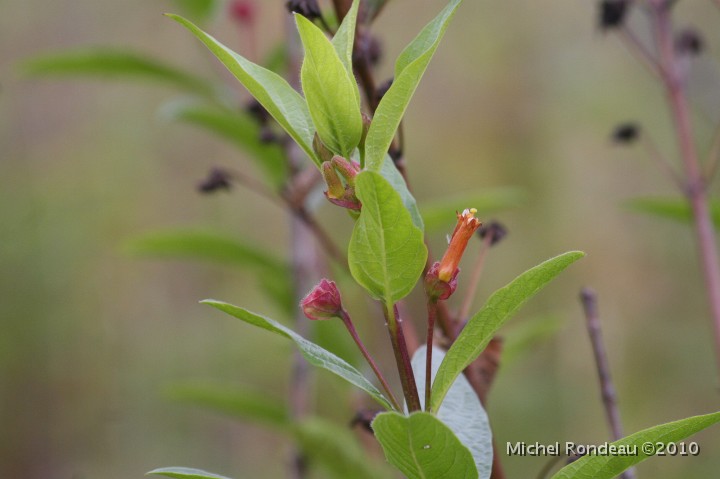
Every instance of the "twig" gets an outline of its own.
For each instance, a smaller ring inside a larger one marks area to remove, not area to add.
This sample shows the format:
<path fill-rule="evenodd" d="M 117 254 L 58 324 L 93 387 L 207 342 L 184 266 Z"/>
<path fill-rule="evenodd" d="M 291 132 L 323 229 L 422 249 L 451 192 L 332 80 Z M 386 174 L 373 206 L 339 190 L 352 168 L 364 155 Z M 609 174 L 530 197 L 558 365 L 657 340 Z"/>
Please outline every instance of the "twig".
<path fill-rule="evenodd" d="M 301 221 L 312 233 L 328 255 L 346 270 L 349 270 L 346 258 L 342 252 L 337 246 L 329 235 L 304 206 L 304 197 L 298 198 L 294 198 L 284 190 L 278 195 L 256 179 L 236 170 L 231 170 L 227 170 L 233 179 L 255 193 L 281 207 L 286 208 Z M 293 178 L 298 176 L 296 173 Z"/>
<path fill-rule="evenodd" d="M 621 439 L 624 435 L 617 403 L 615 387 L 612 381 L 606 350 L 603 343 L 597 304 L 597 297 L 595 292 L 589 288 L 585 288 L 579 293 L 586 319 L 588 332 L 591 342 L 594 355 L 605 413 L 610 428 L 613 441 Z M 620 475 L 624 479 L 635 479 L 635 474 L 631 468 Z"/>
<path fill-rule="evenodd" d="M 431 411 L 432 369 L 432 359 L 433 343 L 434 329 L 437 316 L 437 312 L 438 300 L 435 298 L 428 297 L 427 303 L 428 319 L 427 324 L 426 347 L 426 363 L 425 386 L 425 410 L 429 412 Z"/>
<path fill-rule="evenodd" d="M 360 338 L 348 313 L 343 308 L 342 313 L 342 320 L 351 336 L 381 384 L 389 399 L 393 406 L 397 411 L 402 412 L 402 408 L 397 400 L 385 378 L 379 369 L 377 365 Z"/>
<path fill-rule="evenodd" d="M 642 141 L 652 160 L 655 161 L 658 166 L 663 172 L 680 190 L 684 190 L 684 182 L 682 178 L 665 156 L 660 151 L 657 146 L 647 134 L 643 132 L 641 141 Z"/>
<path fill-rule="evenodd" d="M 482 240 L 482 245 L 475 262 L 471 278 L 458 317 L 460 321 L 464 321 L 468 319 L 468 315 L 474 299 L 476 295 L 478 286 L 484 267 L 486 257 L 493 239 L 492 235 L 488 235 Z"/>
<path fill-rule="evenodd" d="M 653 0 L 651 10 L 663 75 L 663 81 L 674 121 L 684 167 L 686 180 L 684 192 L 691 205 L 698 245 L 700 259 L 713 321 L 718 370 L 720 371 L 720 264 L 716 247 L 715 234 L 709 208 L 707 190 L 704 181 L 693 136 L 689 107 L 683 87 L 683 82 L 676 66 L 674 45 L 670 11 L 663 1 Z"/>
<path fill-rule="evenodd" d="M 706 172 L 704 176 L 706 185 L 710 185 L 714 178 L 720 165 L 720 124 L 716 129 L 711 147 L 708 155 Z"/>
<path fill-rule="evenodd" d="M 662 78 L 662 69 L 657 61 L 641 41 L 637 37 L 629 27 L 623 25 L 619 32 L 620 32 L 620 37 L 631 54 L 654 74 L 658 78 Z"/>

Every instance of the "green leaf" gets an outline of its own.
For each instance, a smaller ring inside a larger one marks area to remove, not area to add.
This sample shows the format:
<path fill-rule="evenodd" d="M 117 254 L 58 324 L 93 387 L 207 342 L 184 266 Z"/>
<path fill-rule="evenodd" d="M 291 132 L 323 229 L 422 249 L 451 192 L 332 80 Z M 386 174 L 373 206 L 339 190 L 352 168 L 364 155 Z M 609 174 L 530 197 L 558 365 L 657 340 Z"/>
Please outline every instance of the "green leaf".
<path fill-rule="evenodd" d="M 144 55 L 129 51 L 107 48 L 83 48 L 41 55 L 27 60 L 21 66 L 22 72 L 34 76 L 84 76 L 104 78 L 112 78 L 148 80 L 163 83 L 192 92 L 210 96 L 215 93 L 215 87 L 208 81 L 185 72 Z"/>
<path fill-rule="evenodd" d="M 502 353 L 502 359 L 504 371 L 524 356 L 529 355 L 535 345 L 554 336 L 560 331 L 564 324 L 562 318 L 555 316 L 543 316 L 528 319 L 505 330 L 501 334 L 503 338 Z"/>
<path fill-rule="evenodd" d="M 375 400 L 388 409 L 393 408 L 389 402 L 359 371 L 342 359 L 309 341 L 282 325 L 270 319 L 230 304 L 213 300 L 203 300 L 201 304 L 206 304 L 248 323 L 287 338 L 295 342 L 301 353 L 310 364 L 327 370 L 331 372 L 370 394 Z"/>
<path fill-rule="evenodd" d="M 250 155 L 253 160 L 257 161 L 259 166 L 266 174 L 273 187 L 279 187 L 284 184 L 287 177 L 287 160 L 280 145 L 263 143 L 260 139 L 260 127 L 256 121 L 247 114 L 213 105 L 182 101 L 169 104 L 163 111 L 163 116 L 173 120 L 184 122 L 201 127 L 231 142 Z"/>
<path fill-rule="evenodd" d="M 341 24 L 337 30 L 332 40 L 332 44 L 336 51 L 339 58 L 345 67 L 346 71 L 351 75 L 353 75 L 352 55 L 356 29 L 357 18 L 360 0 L 354 0 L 352 6 L 345 16 Z M 355 91 L 359 94 L 357 88 Z M 358 102 L 360 101 L 358 95 Z"/>
<path fill-rule="evenodd" d="M 220 0 L 172 0 L 190 16 L 195 17 L 201 20 L 206 20 L 216 12 L 220 4 Z"/>
<path fill-rule="evenodd" d="M 625 207 L 633 211 L 659 217 L 673 220 L 688 224 L 693 221 L 693 216 L 691 206 L 687 199 L 680 198 L 646 197 L 644 198 L 635 198 L 624 203 Z M 720 227 L 720 201 L 716 199 L 710 199 L 709 205 L 712 219 L 715 227 Z"/>
<path fill-rule="evenodd" d="M 374 298 L 383 300 L 387 307 L 407 295 L 413 288 L 421 274 L 427 257 L 427 250 L 424 243 L 422 231 L 413 225 L 411 215 L 405 207 L 397 191 L 378 173 L 363 171 L 356 178 L 356 194 L 363 204 L 360 216 L 355 225 L 350 242 L 348 256 L 351 273 L 357 282 L 369 291 Z"/>
<path fill-rule="evenodd" d="M 186 19 L 176 15 L 166 15 L 181 24 L 197 37 L 225 66 L 287 132 L 316 164 L 320 164 L 312 148 L 312 142 L 314 135 L 314 130 L 306 102 L 282 77 L 271 71 L 251 62 L 222 44 Z"/>
<path fill-rule="evenodd" d="M 166 395 L 172 400 L 201 407 L 210 410 L 234 417 L 251 420 L 266 425 L 286 429 L 290 426 L 286 405 L 265 394 L 261 394 L 246 389 L 224 385 L 198 383 L 175 384 L 166 390 Z"/>
<path fill-rule="evenodd" d="M 230 479 L 230 478 L 201 470 L 182 467 L 169 467 L 165 468 L 161 468 L 150 471 L 145 475 L 161 475 L 177 479 Z"/>
<path fill-rule="evenodd" d="M 216 262 L 224 264 L 235 264 L 245 267 L 253 267 L 271 272 L 276 277 L 289 275 L 289 267 L 285 262 L 254 246 L 216 232 L 188 230 L 167 230 L 152 232 L 138 237 L 128 242 L 126 248 L 130 254 L 141 256 L 149 256 L 159 258 L 174 258 L 199 260 Z"/>
<path fill-rule="evenodd" d="M 169 230 L 147 233 L 126 243 L 126 250 L 133 255 L 166 259 L 182 259 L 206 261 L 226 265 L 239 266 L 243 268 L 253 268 L 261 285 L 270 298 L 283 307 L 283 311 L 291 314 L 297 306 L 294 297 L 289 266 L 286 262 L 257 247 L 216 232 L 185 230 Z"/>
<path fill-rule="evenodd" d="M 405 48 L 396 61 L 394 81 L 392 85 L 380 102 L 372 120 L 368 133 L 365 145 L 366 152 L 365 167 L 373 171 L 380 170 L 385 156 L 408 105 L 428 65 L 438 47 L 447 27 L 455 12 L 463 0 L 452 0 L 436 18 L 426 25 L 417 37 Z"/>
<path fill-rule="evenodd" d="M 304 453 L 310 460 L 311 465 L 316 464 L 329 473 L 331 477 L 347 479 L 369 479 L 392 478 L 394 474 L 381 465 L 370 459 L 367 453 L 361 446 L 352 431 L 346 427 L 341 427 L 325 420 L 318 418 L 306 418 L 295 425 L 294 436 L 296 441 Z"/>
<path fill-rule="evenodd" d="M 637 447 L 637 453 L 629 455 L 587 455 L 566 466 L 552 476 L 552 479 L 582 479 L 586 478 L 601 479 L 609 479 L 615 477 L 627 469 L 643 461 L 649 457 L 643 450 L 643 443 L 661 443 L 666 444 L 682 440 L 708 427 L 720 422 L 720 412 L 697 416 L 649 428 L 626 437 L 610 444 L 620 447 L 628 451 L 633 451 Z"/>
<path fill-rule="evenodd" d="M 353 75 L 349 72 L 338 56 L 334 46 L 321 30 L 303 15 L 295 14 L 296 23 L 305 51 L 305 55 L 301 70 L 301 83 L 310 114 L 320 139 L 331 151 L 349 159 L 360 141 L 363 130 L 358 87 Z"/>
<path fill-rule="evenodd" d="M 500 326 L 531 298 L 571 264 L 584 256 L 582 252 L 575 251 L 565 253 L 549 260 L 523 273 L 507 285 L 493 293 L 481 310 L 470 319 L 450 349 L 441 365 L 432 388 L 432 411 L 438 409 L 453 383 L 463 370 L 479 356 Z"/>
<path fill-rule="evenodd" d="M 489 479 L 492 467 L 493 453 L 492 434 L 487 415 L 476 393 L 464 375 L 460 375 L 450 389 L 441 407 L 436 413 L 437 418 L 450 428 L 464 446 L 468 448 L 473 457 L 480 479 Z M 426 346 L 421 346 L 414 354 L 411 362 L 416 381 L 421 403 L 424 409 L 424 399 L 426 364 Z M 433 347 L 431 379 L 435 378 L 441 362 L 445 356 L 445 351 L 437 347 Z"/>
<path fill-rule="evenodd" d="M 408 479 L 453 478 L 473 479 L 479 477 L 471 453 L 444 423 L 431 414 L 419 411 L 407 417 L 394 412 L 385 412 L 378 415 L 372 423 L 372 427 L 388 461 L 399 469 Z"/>
<path fill-rule="evenodd" d="M 380 174 L 386 179 L 399 194 L 405 207 L 410 213 L 414 225 L 422 231 L 424 231 L 424 227 L 423 218 L 418 207 L 416 200 L 410 191 L 405 180 L 402 175 L 396 167 L 389 155 L 386 155 Z"/>
<path fill-rule="evenodd" d="M 494 189 L 484 189 L 480 191 L 476 190 L 444 197 L 439 199 L 423 201 L 420 206 L 427 231 L 452 229 L 456 222 L 456 212 L 470 207 L 477 209 L 479 216 L 506 210 L 521 205 L 526 197 L 521 189 L 514 188 L 498 188 Z"/>

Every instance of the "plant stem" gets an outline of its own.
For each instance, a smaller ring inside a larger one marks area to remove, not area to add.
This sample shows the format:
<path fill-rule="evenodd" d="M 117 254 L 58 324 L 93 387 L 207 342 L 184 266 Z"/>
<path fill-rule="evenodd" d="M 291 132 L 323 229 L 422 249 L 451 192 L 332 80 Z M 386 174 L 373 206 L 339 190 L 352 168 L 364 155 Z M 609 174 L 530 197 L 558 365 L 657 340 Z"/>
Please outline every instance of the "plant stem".
<path fill-rule="evenodd" d="M 358 347 L 379 381 L 393 406 L 396 410 L 401 412 L 402 408 L 396 398 L 386 380 L 362 341 L 360 338 L 348 313 L 343 308 L 342 313 L 342 320 L 355 343 Z"/>
<path fill-rule="evenodd" d="M 425 409 L 427 412 L 431 412 L 432 361 L 433 343 L 434 329 L 437 316 L 437 308 L 438 302 L 437 298 L 428 297 L 427 302 L 428 317 L 427 326 L 426 349 L 426 362 L 425 385 Z"/>
<path fill-rule="evenodd" d="M 676 65 L 672 26 L 669 7 L 662 1 L 654 0 L 652 11 L 657 46 L 660 53 L 662 77 L 675 126 L 685 171 L 686 180 L 684 192 L 691 205 L 700 258 L 713 322 L 718 371 L 720 371 L 720 264 L 716 247 L 715 234 L 709 209 L 707 192 L 694 142 L 689 107 L 683 86 L 683 81 Z"/>
<path fill-rule="evenodd" d="M 597 297 L 594 291 L 585 287 L 580 293 L 580 297 L 585 314 L 588 332 L 591 342 L 600 385 L 602 399 L 608 423 L 610 428 L 613 441 L 621 439 L 624 435 L 619 410 L 617 405 L 616 392 L 611 376 L 607 353 L 603 341 L 597 303 Z M 622 479 L 635 479 L 634 470 L 630 469 L 621 474 Z"/>
<path fill-rule="evenodd" d="M 396 307 L 392 305 L 384 305 L 384 311 L 393 349 L 404 394 L 409 412 L 419 411 L 421 409 L 417 387 L 409 355 L 405 341 L 402 325 L 402 320 L 397 313 Z"/>
<path fill-rule="evenodd" d="M 481 248 L 473 267 L 473 271 L 458 317 L 461 322 L 468 319 L 469 312 L 477 292 L 478 285 L 484 269 L 485 260 L 493 238 L 491 234 L 488 234 L 483 240 Z"/>

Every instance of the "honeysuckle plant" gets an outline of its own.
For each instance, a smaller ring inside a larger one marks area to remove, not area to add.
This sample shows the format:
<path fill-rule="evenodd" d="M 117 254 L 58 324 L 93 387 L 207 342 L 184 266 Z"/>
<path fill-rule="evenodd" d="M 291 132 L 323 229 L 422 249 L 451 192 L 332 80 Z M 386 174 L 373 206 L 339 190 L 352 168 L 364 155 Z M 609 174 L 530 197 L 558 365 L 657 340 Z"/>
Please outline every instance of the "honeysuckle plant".
<path fill-rule="evenodd" d="M 243 115 L 223 106 L 227 92 L 194 76 L 131 55 L 91 52 L 37 61 L 29 67 L 37 71 L 81 71 L 89 65 L 147 75 L 181 86 L 209 103 L 178 103 L 168 108 L 165 114 L 214 131 L 253 152 L 267 178 L 260 184 L 241 170 L 215 169 L 198 187 L 204 194 L 227 189 L 239 183 L 285 206 L 313 235 L 317 244 L 342 272 L 346 270 L 378 307 L 359 315 L 345 308 L 338 283 L 326 276 L 293 301 L 288 266 L 245 245 L 212 235 L 193 233 L 148 236 L 133 245 L 138 252 L 191 256 L 222 261 L 235 260 L 260 272 L 268 294 L 290 313 L 297 312 L 303 321 L 340 321 L 375 377 L 368 378 L 346 358 L 329 351 L 283 323 L 224 301 L 206 300 L 202 303 L 293 342 L 306 362 L 331 373 L 364 392 L 380 408 L 366 420 L 390 464 L 408 478 L 504 478 L 483 404 L 485 391 L 468 375 L 498 331 L 523 305 L 584 254 L 579 251 L 564 252 L 528 270 L 492 294 L 481 309 L 471 315 L 469 310 L 482 266 L 481 255 L 470 278 L 460 273 L 468 243 L 478 235 L 487 249 L 503 239 L 507 230 L 497 222 L 483 224 L 475 204 L 455 204 L 456 225 L 440 260 L 434 262 L 426 244 L 425 220 L 406 180 L 399 130 L 407 107 L 462 0 L 452 0 L 396 58 L 393 82 L 380 90 L 368 74 L 373 59 L 372 40 L 365 27 L 380 13 L 388 0 L 333 0 L 336 25 L 314 0 L 288 2 L 304 52 L 300 70 L 289 74 L 300 79 L 299 88 L 274 71 L 232 50 L 185 17 L 168 14 L 213 53 L 255 99 Z M 344 429 L 313 417 L 291 417 L 262 397 L 254 402 L 244 395 L 240 408 L 251 409 L 257 418 L 297 440 L 303 457 L 313 458 L 326 450 L 327 469 L 336 477 L 380 478 L 393 476 L 388 470 L 362 458 L 364 454 Z M 558 479 L 612 478 L 650 456 L 642 453 L 623 457 L 586 456 L 566 465 L 551 477 Z M 319 184 L 329 204 L 347 211 L 353 229 L 345 255 L 333 242 L 311 210 L 306 197 Z M 675 442 L 720 421 L 720 412 L 656 426 L 618 440 L 613 444 L 631 446 L 650 441 Z M 412 351 L 405 336 L 410 327 L 401 306 L 416 286 L 423 290 L 427 313 L 425 345 Z M 375 360 L 354 325 L 360 321 L 386 333 L 396 362 L 393 369 Z M 228 479 L 214 473 L 182 467 L 157 468 L 149 474 L 188 479 Z M 254 12 L 249 2 L 233 1 L 229 13 L 241 25 L 251 24 Z M 184 391 L 185 398 L 223 409 L 228 401 L 205 391 Z M 601 2 L 602 21 L 617 22 L 627 7 L 624 1 Z M 458 284 L 467 280 L 470 292 L 455 315 L 446 303 L 454 302 Z M 302 458 L 293 463 L 295 477 L 308 476 Z M 402 394 L 394 390 L 387 368 L 395 370 Z"/>

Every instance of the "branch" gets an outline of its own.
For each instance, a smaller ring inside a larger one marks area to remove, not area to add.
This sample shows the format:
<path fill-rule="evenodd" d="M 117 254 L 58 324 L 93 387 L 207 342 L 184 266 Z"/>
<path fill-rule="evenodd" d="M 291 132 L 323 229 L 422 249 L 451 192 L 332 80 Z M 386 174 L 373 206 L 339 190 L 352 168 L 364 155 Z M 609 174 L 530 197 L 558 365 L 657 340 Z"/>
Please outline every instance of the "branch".
<path fill-rule="evenodd" d="M 662 77 L 675 127 L 685 172 L 685 185 L 684 192 L 691 206 L 701 265 L 713 322 L 718 371 L 720 371 L 720 264 L 716 247 L 715 233 L 709 208 L 706 185 L 703 177 L 693 136 L 690 112 L 681 75 L 676 61 L 670 12 L 664 1 L 652 0 L 651 11 L 657 46 L 660 56 Z"/>
<path fill-rule="evenodd" d="M 605 413 L 611 431 L 613 442 L 621 439 L 624 435 L 616 398 L 616 392 L 611 377 L 609 364 L 606 351 L 603 343 L 600 322 L 597 305 L 597 297 L 594 291 L 588 288 L 584 288 L 579 295 L 583 306 L 586 319 L 588 332 L 591 342 L 594 355 Z M 624 479 L 635 479 L 635 474 L 631 468 L 620 475 Z"/>

